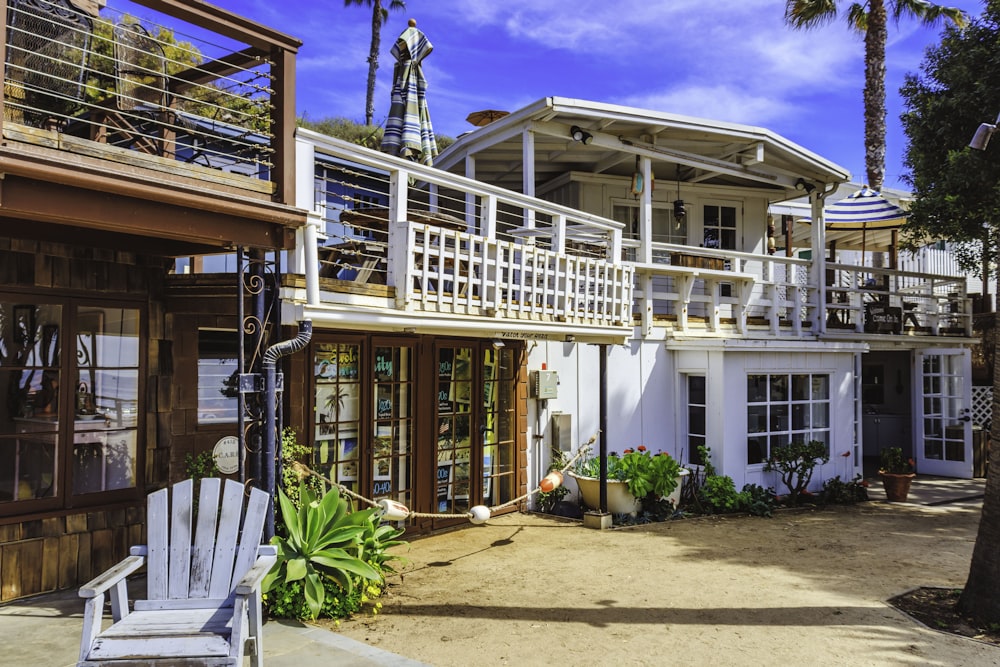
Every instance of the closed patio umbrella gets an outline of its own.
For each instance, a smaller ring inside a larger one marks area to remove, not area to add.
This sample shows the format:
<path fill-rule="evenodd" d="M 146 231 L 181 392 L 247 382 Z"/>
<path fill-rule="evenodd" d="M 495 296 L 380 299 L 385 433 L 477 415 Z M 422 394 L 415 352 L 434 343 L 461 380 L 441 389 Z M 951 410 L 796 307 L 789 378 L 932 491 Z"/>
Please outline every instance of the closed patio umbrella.
<path fill-rule="evenodd" d="M 395 59 L 390 108 L 381 144 L 381 151 L 430 165 L 438 152 L 426 100 L 426 80 L 422 71 L 421 63 L 431 52 L 433 47 L 424 34 L 416 28 L 416 20 L 410 19 L 409 26 L 397 39 L 391 50 L 391 54 Z"/>

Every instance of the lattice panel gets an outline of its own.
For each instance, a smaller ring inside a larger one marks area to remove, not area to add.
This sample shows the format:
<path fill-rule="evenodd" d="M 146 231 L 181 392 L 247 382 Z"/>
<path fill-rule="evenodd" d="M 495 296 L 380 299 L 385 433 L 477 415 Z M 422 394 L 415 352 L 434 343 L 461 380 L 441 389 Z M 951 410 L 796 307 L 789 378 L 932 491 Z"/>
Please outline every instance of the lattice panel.
<path fill-rule="evenodd" d="M 985 425 L 989 424 L 991 420 L 992 400 L 992 386 L 972 386 L 972 404 L 971 411 L 974 424 Z"/>

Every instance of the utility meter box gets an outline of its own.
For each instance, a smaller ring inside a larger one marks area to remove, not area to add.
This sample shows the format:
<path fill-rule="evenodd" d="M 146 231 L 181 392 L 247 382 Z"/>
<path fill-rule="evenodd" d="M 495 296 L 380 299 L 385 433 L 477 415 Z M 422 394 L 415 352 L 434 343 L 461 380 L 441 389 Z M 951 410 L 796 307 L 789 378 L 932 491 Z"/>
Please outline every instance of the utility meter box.
<path fill-rule="evenodd" d="M 558 375 L 556 371 L 548 370 L 539 370 L 532 373 L 532 380 L 531 384 L 533 397 L 539 399 L 554 399 L 558 397 Z"/>

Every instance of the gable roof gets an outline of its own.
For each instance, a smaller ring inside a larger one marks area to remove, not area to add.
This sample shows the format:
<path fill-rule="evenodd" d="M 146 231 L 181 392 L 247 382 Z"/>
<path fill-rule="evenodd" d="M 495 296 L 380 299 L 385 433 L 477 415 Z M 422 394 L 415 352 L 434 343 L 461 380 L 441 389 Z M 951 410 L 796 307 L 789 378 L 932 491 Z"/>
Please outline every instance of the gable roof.
<path fill-rule="evenodd" d="M 791 192 L 800 178 L 818 187 L 849 181 L 848 170 L 766 129 L 656 111 L 560 97 L 547 97 L 482 127 L 463 134 L 437 158 L 436 167 L 456 173 L 465 173 L 465 156 L 474 157 L 476 179 L 521 191 L 524 163 L 524 133 L 533 134 L 535 186 L 540 189 L 548 182 L 570 171 L 630 177 L 636 171 L 635 156 L 650 157 L 655 177 L 667 181 L 697 182 L 717 185 L 767 188 Z M 574 125 L 593 137 L 586 145 L 570 137 Z"/>

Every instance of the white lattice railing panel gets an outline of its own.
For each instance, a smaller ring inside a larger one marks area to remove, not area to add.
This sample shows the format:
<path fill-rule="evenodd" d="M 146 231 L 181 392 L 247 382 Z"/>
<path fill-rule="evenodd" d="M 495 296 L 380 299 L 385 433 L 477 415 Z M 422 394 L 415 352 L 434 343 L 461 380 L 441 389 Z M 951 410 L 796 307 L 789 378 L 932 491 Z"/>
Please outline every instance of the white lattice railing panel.
<path fill-rule="evenodd" d="M 974 424 L 983 425 L 990 423 L 992 414 L 992 398 L 993 388 L 990 386 L 972 386 L 972 399 L 971 414 Z"/>

